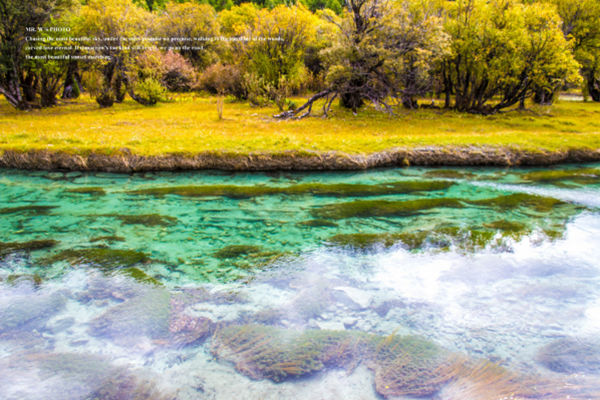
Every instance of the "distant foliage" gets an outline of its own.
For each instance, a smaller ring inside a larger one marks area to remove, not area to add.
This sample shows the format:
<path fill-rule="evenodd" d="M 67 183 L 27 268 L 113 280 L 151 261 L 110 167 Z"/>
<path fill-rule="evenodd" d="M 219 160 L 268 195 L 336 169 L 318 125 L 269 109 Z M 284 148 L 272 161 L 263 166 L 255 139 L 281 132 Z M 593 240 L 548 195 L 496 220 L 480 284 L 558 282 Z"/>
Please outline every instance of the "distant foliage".
<path fill-rule="evenodd" d="M 150 82 L 157 83 L 165 90 L 185 92 L 201 88 L 210 92 L 231 95 L 258 105 L 276 103 L 285 118 L 309 115 L 316 101 L 325 101 L 324 115 L 336 98 L 345 107 L 357 112 L 365 103 L 391 113 L 399 104 L 410 109 L 419 107 L 419 98 L 444 96 L 444 106 L 465 112 L 489 114 L 511 107 L 524 107 L 528 99 L 543 104 L 551 104 L 561 90 L 581 87 L 585 98 L 600 102 L 600 0 L 255 0 L 248 2 L 240 0 L 0 0 L 0 93 L 17 109 L 54 106 L 62 89 L 62 99 L 75 98 L 82 91 L 88 91 L 104 108 L 123 101 L 127 94 L 146 103 L 156 97 L 135 95 L 139 85 L 149 93 Z M 49 40 L 43 45 L 50 47 L 74 45 L 66 37 L 95 37 L 93 44 L 102 50 L 57 50 L 57 54 L 68 56 L 101 56 L 97 59 L 46 60 L 35 57 L 52 52 L 27 46 L 26 37 L 46 38 L 61 36 L 60 40 Z M 156 48 L 148 49 L 123 39 L 130 37 L 154 37 Z M 25 27 L 71 27 L 69 33 L 28 32 Z M 287 98 L 309 92 L 314 96 L 295 110 Z"/>
<path fill-rule="evenodd" d="M 584 80 L 583 91 L 586 96 L 590 96 L 595 101 L 600 101 L 600 2 L 596 0 L 546 0 L 550 3 L 556 6 L 559 14 L 562 19 L 562 31 L 566 38 L 572 42 L 574 55 L 581 67 L 581 74 Z"/>

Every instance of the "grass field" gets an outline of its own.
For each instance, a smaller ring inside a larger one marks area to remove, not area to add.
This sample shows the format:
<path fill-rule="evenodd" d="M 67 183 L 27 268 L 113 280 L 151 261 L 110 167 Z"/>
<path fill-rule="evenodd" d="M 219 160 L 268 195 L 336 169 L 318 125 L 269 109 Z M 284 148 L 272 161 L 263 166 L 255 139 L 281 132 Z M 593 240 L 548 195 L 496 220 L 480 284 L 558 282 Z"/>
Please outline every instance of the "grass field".
<path fill-rule="evenodd" d="M 297 121 L 282 121 L 271 118 L 278 111 L 273 107 L 255 108 L 245 103 L 225 101 L 223 121 L 218 119 L 216 98 L 190 94 L 176 96 L 169 102 L 146 108 L 130 100 L 107 109 L 100 109 L 93 99 L 85 97 L 52 108 L 25 112 L 14 110 L 4 99 L 0 100 L 0 150 L 44 150 L 86 154 L 92 153 L 115 154 L 126 148 L 133 153 L 142 155 L 193 154 L 210 151 L 243 154 L 258 152 L 275 153 L 288 150 L 305 151 L 337 151 L 353 154 L 365 154 L 397 147 L 411 148 L 425 146 L 457 146 L 482 145 L 508 147 L 532 151 L 600 148 L 600 104 L 577 101 L 561 101 L 552 106 L 532 106 L 526 111 L 512 111 L 491 116 L 481 116 L 441 110 L 425 109 L 414 111 L 398 110 L 396 115 L 391 116 L 369 109 L 363 110 L 356 116 L 335 106 L 331 118 L 312 117 Z M 316 113 L 321 113 L 317 104 Z"/>

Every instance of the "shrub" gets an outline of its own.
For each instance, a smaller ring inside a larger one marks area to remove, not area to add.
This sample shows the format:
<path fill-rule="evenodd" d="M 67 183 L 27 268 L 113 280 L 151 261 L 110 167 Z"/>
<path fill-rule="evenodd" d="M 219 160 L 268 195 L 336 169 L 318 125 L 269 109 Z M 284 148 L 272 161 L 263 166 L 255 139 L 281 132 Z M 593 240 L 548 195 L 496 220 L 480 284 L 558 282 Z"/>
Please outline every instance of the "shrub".
<path fill-rule="evenodd" d="M 233 65 L 225 65 L 218 63 L 210 66 L 205 70 L 200 79 L 200 87 L 208 92 L 213 94 L 232 95 L 239 99 L 248 99 L 248 94 L 245 83 L 245 77 L 243 78 L 240 69 Z"/>
<path fill-rule="evenodd" d="M 157 50 L 147 50 L 136 58 L 131 73 L 133 80 L 144 80 L 150 78 L 154 79 L 162 83 L 164 87 L 171 91 L 179 91 L 183 92 L 192 90 L 197 85 L 197 75 L 195 70 L 191 64 L 180 54 L 170 50 L 164 53 Z"/>
<path fill-rule="evenodd" d="M 191 64 L 180 54 L 170 50 L 162 55 L 163 66 L 162 81 L 168 90 L 172 91 L 185 92 L 189 91 L 196 87 L 198 78 L 195 70 Z"/>
<path fill-rule="evenodd" d="M 141 104 L 146 105 L 153 105 L 160 101 L 164 100 L 165 94 L 165 88 L 156 79 L 152 78 L 147 78 L 137 82 L 135 85 L 132 95 L 133 99 Z"/>

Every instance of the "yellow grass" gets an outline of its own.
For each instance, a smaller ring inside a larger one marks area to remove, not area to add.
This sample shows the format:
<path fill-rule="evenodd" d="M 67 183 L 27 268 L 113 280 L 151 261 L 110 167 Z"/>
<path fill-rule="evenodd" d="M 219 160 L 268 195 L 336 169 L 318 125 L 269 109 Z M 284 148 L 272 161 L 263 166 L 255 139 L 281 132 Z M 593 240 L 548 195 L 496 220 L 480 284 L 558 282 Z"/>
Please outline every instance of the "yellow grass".
<path fill-rule="evenodd" d="M 362 110 L 357 116 L 334 106 L 333 116 L 327 119 L 312 117 L 297 121 L 280 121 L 272 118 L 276 108 L 256 108 L 244 103 L 225 100 L 223 119 L 219 119 L 216 97 L 188 94 L 174 96 L 171 102 L 145 107 L 130 100 L 107 109 L 100 109 L 93 99 L 86 97 L 51 108 L 26 112 L 14 110 L 4 99 L 0 100 L 0 150 L 37 150 L 64 151 L 70 153 L 87 153 L 92 152 L 112 154 L 128 149 L 133 153 L 143 155 L 156 155 L 173 153 L 192 154 L 210 151 L 235 154 L 258 152 L 277 153 L 288 150 L 305 151 L 338 151 L 354 154 L 364 154 L 396 147 L 410 148 L 423 146 L 474 145 L 504 146 L 529 150 L 563 150 L 575 148 L 600 148 L 600 104 L 569 101 L 562 101 L 550 107 L 531 106 L 531 110 L 524 112 L 513 111 L 488 117 L 439 110 L 397 111 L 397 115 L 391 116 L 368 109 Z M 319 114 L 319 105 L 314 111 Z"/>

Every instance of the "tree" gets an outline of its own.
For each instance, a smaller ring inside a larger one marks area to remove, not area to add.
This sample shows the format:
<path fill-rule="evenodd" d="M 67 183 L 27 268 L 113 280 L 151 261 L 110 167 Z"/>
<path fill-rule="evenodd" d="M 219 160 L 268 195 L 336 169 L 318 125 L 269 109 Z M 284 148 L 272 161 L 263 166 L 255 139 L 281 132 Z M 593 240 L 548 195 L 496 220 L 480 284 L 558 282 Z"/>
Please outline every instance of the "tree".
<path fill-rule="evenodd" d="M 38 37 L 37 28 L 43 26 L 54 16 L 58 15 L 71 4 L 69 0 L 0 0 L 0 94 L 3 94 L 10 104 L 19 109 L 26 109 L 33 106 L 37 89 L 37 83 L 40 78 L 26 61 L 26 53 L 27 37 Z M 32 27 L 37 31 L 28 31 Z"/>
<path fill-rule="evenodd" d="M 288 7 L 281 5 L 276 7 L 271 10 L 259 8 L 251 4 L 244 4 L 221 13 L 220 18 L 223 34 L 229 37 L 238 39 L 232 41 L 228 50 L 223 58 L 231 64 L 240 65 L 248 76 L 248 81 L 256 82 L 265 95 L 272 100 L 281 108 L 285 105 L 286 99 L 290 92 L 300 87 L 307 76 L 304 60 L 307 48 L 315 42 L 319 19 L 302 5 Z"/>
<path fill-rule="evenodd" d="M 326 80 L 327 88 L 314 96 L 304 105 L 294 112 L 280 114 L 281 117 L 306 116 L 311 112 L 313 102 L 325 97 L 324 113 L 327 114 L 333 100 L 339 97 L 342 106 L 351 109 L 355 112 L 367 101 L 372 102 L 376 108 L 391 112 L 390 100 L 400 98 L 405 107 L 412 108 L 417 107 L 416 96 L 423 94 L 431 85 L 430 74 L 448 47 L 448 38 L 444 32 L 440 13 L 441 7 L 432 1 L 421 1 L 349 0 L 341 21 L 330 14 L 325 14 L 338 28 L 330 46 L 323 51 L 328 71 Z"/>
<path fill-rule="evenodd" d="M 197 68 L 204 69 L 218 60 L 218 53 L 222 51 L 223 44 L 217 40 L 220 35 L 220 28 L 215 9 L 210 4 L 200 4 L 192 2 L 180 3 L 167 3 L 165 10 L 161 12 L 157 18 L 155 32 L 157 36 L 172 39 L 160 44 L 164 47 L 173 47 Z M 207 38 L 203 41 L 193 40 L 195 38 Z"/>
<path fill-rule="evenodd" d="M 561 21 L 553 7 L 542 3 L 523 4 L 515 0 L 459 0 L 454 4 L 450 5 L 446 28 L 452 39 L 451 51 L 445 60 L 443 71 L 448 107 L 451 93 L 455 95 L 454 107 L 458 110 L 485 114 L 492 113 L 519 103 L 524 104 L 524 100 L 532 95 L 535 88 L 554 88 L 569 81 L 576 82 L 578 65 L 572 54 L 570 45 L 561 32 Z"/>
<path fill-rule="evenodd" d="M 136 49 L 136 42 L 132 39 L 145 36 L 152 19 L 151 13 L 135 5 L 129 0 L 89 0 L 87 4 L 81 8 L 80 14 L 76 21 L 75 34 L 81 37 L 88 37 L 92 40 L 88 45 L 100 49 L 90 51 L 90 56 L 101 57 L 91 62 L 91 68 L 100 70 L 103 82 L 95 98 L 101 107 L 110 107 L 115 102 L 122 102 L 128 89 L 130 92 L 132 88 L 127 79 L 127 67 L 135 56 L 141 53 L 141 49 Z"/>
<path fill-rule="evenodd" d="M 600 101 L 600 2 L 597 0 L 548 0 L 557 7 L 557 10 L 563 21 L 562 28 L 565 38 L 573 40 L 573 49 L 576 60 L 581 64 L 581 72 L 584 79 L 584 93 L 588 93 L 594 101 Z"/>

